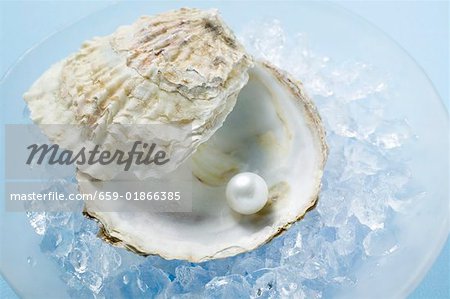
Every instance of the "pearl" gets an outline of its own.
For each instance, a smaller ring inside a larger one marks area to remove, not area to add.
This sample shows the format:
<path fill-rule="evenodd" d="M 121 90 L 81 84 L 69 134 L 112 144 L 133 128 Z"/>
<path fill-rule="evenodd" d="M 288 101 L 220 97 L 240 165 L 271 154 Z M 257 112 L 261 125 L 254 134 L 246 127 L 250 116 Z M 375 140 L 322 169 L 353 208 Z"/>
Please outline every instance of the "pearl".
<path fill-rule="evenodd" d="M 244 172 L 236 175 L 228 182 L 226 189 L 226 196 L 228 204 L 235 212 L 246 215 L 254 214 L 261 210 L 266 204 L 268 200 L 268 188 L 264 179 L 260 176 L 254 173 L 248 172 Z"/>

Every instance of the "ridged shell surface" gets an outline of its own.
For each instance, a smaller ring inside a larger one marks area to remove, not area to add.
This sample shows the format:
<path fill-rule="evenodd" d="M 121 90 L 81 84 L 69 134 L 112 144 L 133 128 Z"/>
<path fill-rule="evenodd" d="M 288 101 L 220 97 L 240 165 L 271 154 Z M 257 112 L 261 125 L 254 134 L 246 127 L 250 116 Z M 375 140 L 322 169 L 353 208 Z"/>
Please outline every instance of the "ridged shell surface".
<path fill-rule="evenodd" d="M 234 107 L 238 93 L 248 80 L 247 70 L 252 64 L 252 60 L 229 29 L 214 10 L 201 10 L 184 8 L 154 16 L 143 16 L 131 25 L 119 27 L 116 32 L 108 36 L 95 38 L 84 43 L 79 51 L 53 66 L 38 79 L 24 96 L 29 106 L 32 119 L 39 124 L 69 124 L 86 129 L 87 134 L 80 134 L 80 138 L 102 144 L 104 149 L 125 148 L 125 143 L 133 139 L 154 140 L 167 151 L 171 158 L 171 163 L 164 171 L 171 171 L 184 161 L 200 144 L 208 139 L 222 124 L 225 118 Z M 86 140 L 68 139 L 67 129 L 53 129 L 46 132 L 51 140 L 71 149 Z M 118 168 L 113 166 L 98 168 L 84 165 L 79 168 L 97 179 L 111 179 L 117 174 Z M 138 130 L 122 129 L 124 134 L 111 133 L 113 125 L 147 125 Z M 148 167 L 144 170 L 136 170 L 138 177 L 144 178 L 157 175 L 159 171 Z"/>

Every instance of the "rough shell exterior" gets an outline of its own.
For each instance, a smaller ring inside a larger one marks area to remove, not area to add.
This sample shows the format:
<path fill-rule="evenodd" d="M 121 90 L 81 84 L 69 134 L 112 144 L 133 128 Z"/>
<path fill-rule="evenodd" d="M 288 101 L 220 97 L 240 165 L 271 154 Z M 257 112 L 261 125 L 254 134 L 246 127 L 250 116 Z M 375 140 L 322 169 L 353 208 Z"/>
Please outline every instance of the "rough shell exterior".
<path fill-rule="evenodd" d="M 158 145 L 165 146 L 171 157 L 172 168 L 176 167 L 192 153 L 198 145 L 207 140 L 220 126 L 235 104 L 237 95 L 248 79 L 247 69 L 251 66 L 252 61 L 231 31 L 220 18 L 215 10 L 181 9 L 151 17 L 143 16 L 132 25 L 120 27 L 112 35 L 95 38 L 84 43 L 79 51 L 55 65 L 42 75 L 24 96 L 30 108 L 32 119 L 39 124 L 70 124 L 87 128 L 91 140 L 102 143 L 106 149 L 119 148 L 123 140 L 108 133 L 111 124 L 134 125 L 160 125 L 164 126 L 148 126 L 145 136 L 140 136 L 143 140 L 158 139 Z M 116 170 L 87 168 L 81 169 L 97 179 L 109 179 L 115 176 Z M 71 148 L 75 144 L 68 144 L 64 132 L 47 132 L 51 140 Z M 164 128 L 174 128 L 180 130 L 176 137 L 163 135 Z M 139 173 L 141 179 L 150 176 L 150 170 Z"/>

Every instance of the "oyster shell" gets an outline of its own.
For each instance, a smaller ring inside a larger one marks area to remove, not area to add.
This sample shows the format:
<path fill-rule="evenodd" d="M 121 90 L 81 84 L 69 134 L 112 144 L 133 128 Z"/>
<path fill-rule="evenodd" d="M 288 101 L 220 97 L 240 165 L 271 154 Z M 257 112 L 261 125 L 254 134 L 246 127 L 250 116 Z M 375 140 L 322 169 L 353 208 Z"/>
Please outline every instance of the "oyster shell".
<path fill-rule="evenodd" d="M 324 129 L 315 107 L 303 91 L 302 85 L 287 74 L 268 63 L 253 61 L 214 10 L 181 9 L 151 17 L 143 17 L 130 26 L 121 27 L 112 35 L 97 38 L 85 43 L 79 51 L 58 63 L 41 76 L 25 95 L 33 120 L 39 124 L 70 124 L 75 126 L 74 138 L 69 138 L 67 131 L 55 129 L 46 131 L 50 139 L 69 148 L 76 147 L 76 141 L 101 143 L 104 148 L 116 149 L 126 145 L 126 140 L 158 140 L 158 144 L 166 147 L 173 162 L 172 167 L 161 174 L 161 169 L 136 169 L 132 172 L 122 173 L 112 166 L 96 168 L 88 166 L 79 168 L 77 175 L 80 192 L 93 194 L 114 190 L 123 195 L 132 187 L 139 192 L 151 191 L 155 181 L 146 178 L 157 176 L 177 178 L 187 171 L 189 175 L 189 181 L 179 181 L 179 185 L 190 184 L 192 188 L 192 213 L 155 213 L 151 211 L 116 212 L 108 210 L 108 202 L 95 200 L 86 202 L 84 213 L 98 221 L 101 227 L 100 234 L 106 241 L 144 255 L 156 254 L 168 259 L 181 259 L 198 262 L 231 256 L 254 249 L 275 237 L 304 215 L 316 202 L 327 154 Z M 269 187 L 269 203 L 260 211 L 252 215 L 239 215 L 227 205 L 225 188 L 230 177 L 236 172 L 255 172 L 264 178 Z M 118 124 L 123 125 L 159 124 L 165 128 L 149 126 L 144 130 L 117 132 L 113 126 Z M 109 179 L 117 176 L 131 185 L 119 184 Z"/>
<path fill-rule="evenodd" d="M 118 28 L 116 32 L 108 36 L 98 37 L 84 43 L 79 51 L 54 65 L 39 78 L 24 96 L 31 112 L 31 119 L 40 125 L 52 141 L 73 150 L 89 142 L 101 144 L 104 149 L 130 148 L 125 140 L 156 140 L 159 146 L 164 147 L 172 159 L 165 169 L 160 167 L 156 171 L 150 167 L 134 170 L 140 179 L 174 170 L 203 142 L 207 140 L 220 126 L 235 104 L 237 95 L 248 79 L 247 69 L 251 66 L 252 60 L 219 16 L 216 10 L 202 10 L 185 8 L 151 17 L 145 15 L 131 25 Z M 116 177 L 120 167 L 97 167 L 82 165 L 80 169 L 95 178 L 104 180 Z M 69 135 L 67 126 L 43 126 L 47 124 L 74 125 Z M 142 125 L 137 133 L 136 126 L 131 128 L 126 125 Z"/>
<path fill-rule="evenodd" d="M 314 206 L 318 196 L 322 174 L 328 151 L 320 118 L 313 104 L 303 91 L 301 84 L 285 73 L 267 63 L 257 62 L 254 68 L 250 69 L 249 83 L 240 92 L 237 103 L 222 127 L 192 155 L 187 166 L 192 173 L 192 213 L 106 212 L 101 202 L 86 202 L 85 214 L 98 220 L 101 225 L 101 238 L 115 245 L 123 247 L 143 255 L 156 254 L 168 259 L 181 259 L 198 262 L 231 256 L 254 249 L 270 240 L 284 231 Z M 269 203 L 259 212 L 250 216 L 236 214 L 227 204 L 225 193 L 226 184 L 232 174 L 243 171 L 257 172 L 265 179 L 269 187 Z M 79 171 L 78 176 L 80 192 L 89 193 L 116 190 L 115 182 L 100 182 Z M 152 182 L 143 180 L 134 188 L 144 192 Z M 170 175 L 177 175 L 179 169 Z"/>

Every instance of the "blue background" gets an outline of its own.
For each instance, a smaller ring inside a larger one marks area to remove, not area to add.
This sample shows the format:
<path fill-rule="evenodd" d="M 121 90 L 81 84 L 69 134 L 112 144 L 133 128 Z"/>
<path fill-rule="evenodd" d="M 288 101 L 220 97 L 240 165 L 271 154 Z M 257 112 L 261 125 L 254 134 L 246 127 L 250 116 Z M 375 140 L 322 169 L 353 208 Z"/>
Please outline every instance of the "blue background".
<path fill-rule="evenodd" d="M 415 59 L 429 77 L 448 111 L 450 102 L 449 97 L 449 45 L 450 11 L 449 1 L 336 1 L 342 6 L 366 19 L 389 35 Z M 104 1 L 84 2 L 45 2 L 37 1 L 33 2 L 5 1 L 0 1 L 0 77 L 28 49 L 45 37 L 88 14 L 110 4 Z M 441 254 L 422 282 L 410 296 L 409 299 L 424 298 L 450 298 L 450 241 L 448 240 Z M 18 298 L 0 276 L 0 299 Z"/>

